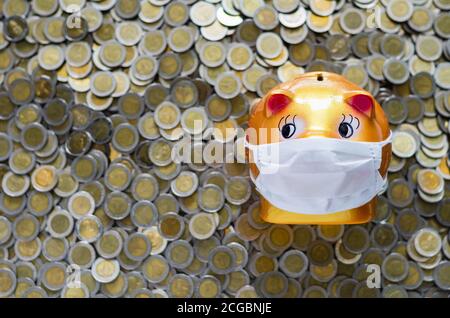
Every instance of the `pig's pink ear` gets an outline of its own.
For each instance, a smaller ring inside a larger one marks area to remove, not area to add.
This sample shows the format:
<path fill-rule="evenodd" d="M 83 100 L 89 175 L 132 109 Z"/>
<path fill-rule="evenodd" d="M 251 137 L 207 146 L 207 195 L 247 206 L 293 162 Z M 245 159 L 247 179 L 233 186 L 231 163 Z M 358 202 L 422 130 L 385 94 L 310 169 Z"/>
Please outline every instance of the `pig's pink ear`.
<path fill-rule="evenodd" d="M 292 101 L 292 96 L 290 93 L 283 91 L 276 91 L 266 98 L 266 116 L 269 117 L 278 113 L 287 107 Z"/>
<path fill-rule="evenodd" d="M 361 93 L 353 93 L 355 94 L 350 94 L 345 97 L 345 102 L 357 111 L 362 113 L 369 117 L 373 117 L 375 104 L 373 97 L 369 95 Z"/>

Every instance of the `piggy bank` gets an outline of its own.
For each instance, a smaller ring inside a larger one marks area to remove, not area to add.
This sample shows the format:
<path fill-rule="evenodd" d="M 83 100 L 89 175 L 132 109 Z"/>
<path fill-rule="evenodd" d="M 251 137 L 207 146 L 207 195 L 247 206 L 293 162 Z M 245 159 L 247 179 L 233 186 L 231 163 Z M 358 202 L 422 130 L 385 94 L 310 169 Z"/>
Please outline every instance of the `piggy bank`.
<path fill-rule="evenodd" d="M 311 72 L 302 75 L 288 82 L 282 83 L 270 90 L 253 108 L 250 115 L 247 133 L 248 157 L 250 164 L 250 174 L 260 195 L 260 217 L 267 222 L 285 224 L 353 224 L 369 222 L 374 216 L 377 196 L 386 186 L 386 175 L 391 156 L 390 131 L 388 122 L 383 110 L 371 94 L 337 74 L 322 72 Z M 274 171 L 262 172 L 266 168 L 275 168 Z"/>

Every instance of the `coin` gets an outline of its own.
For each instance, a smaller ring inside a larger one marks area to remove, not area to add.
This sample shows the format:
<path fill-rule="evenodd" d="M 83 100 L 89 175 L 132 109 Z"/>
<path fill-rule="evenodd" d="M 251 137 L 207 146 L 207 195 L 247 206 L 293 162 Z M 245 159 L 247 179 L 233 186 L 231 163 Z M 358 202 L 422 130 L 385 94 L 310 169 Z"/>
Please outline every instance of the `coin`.
<path fill-rule="evenodd" d="M 427 72 L 419 72 L 412 77 L 410 81 L 410 87 L 412 92 L 416 95 L 422 98 L 428 98 L 432 96 L 435 90 L 435 85 L 433 77 Z"/>
<path fill-rule="evenodd" d="M 25 149 L 30 151 L 34 151 L 42 149 L 47 141 L 47 137 L 48 137 L 46 129 L 42 125 L 38 123 L 31 123 L 23 128 L 21 132 L 21 142 Z"/>
<path fill-rule="evenodd" d="M 438 86 L 444 89 L 449 89 L 450 87 L 450 83 L 446 80 L 448 71 L 450 68 L 450 64 L 448 63 L 440 63 L 437 67 L 434 76 L 435 81 Z"/>
<path fill-rule="evenodd" d="M 69 198 L 68 205 L 69 212 L 77 219 L 83 216 L 89 215 L 93 213 L 95 206 L 95 202 L 92 196 L 87 192 L 83 191 L 79 191 L 74 194 Z"/>
<path fill-rule="evenodd" d="M 167 247 L 165 251 L 165 256 L 171 266 L 178 269 L 184 269 L 192 263 L 194 255 L 193 247 L 185 240 L 178 240 L 170 243 Z"/>
<path fill-rule="evenodd" d="M 414 245 L 418 253 L 423 256 L 428 257 L 433 257 L 438 253 L 441 248 L 442 244 L 441 238 L 435 230 L 428 228 L 423 228 L 416 233 L 414 240 Z"/>
<path fill-rule="evenodd" d="M 57 178 L 56 169 L 52 166 L 46 165 L 42 165 L 34 170 L 31 176 L 31 183 L 36 190 L 41 192 L 45 192 L 49 191 L 55 187 L 57 183 Z"/>
<path fill-rule="evenodd" d="M 438 286 L 440 288 L 444 290 L 446 290 L 450 289 L 450 285 L 449 283 L 447 274 L 449 269 L 449 263 L 450 262 L 446 261 L 440 264 L 434 269 L 433 273 L 433 277 L 435 282 Z"/>
<path fill-rule="evenodd" d="M 123 244 L 123 239 L 117 231 L 113 230 L 110 230 L 103 233 L 101 237 L 95 242 L 96 250 L 103 258 L 110 259 L 118 256 L 122 248 Z"/>
<path fill-rule="evenodd" d="M 2 244 L 8 241 L 12 233 L 12 227 L 10 222 L 6 217 L 2 216 L 0 218 L 0 240 L 1 244 Z"/>
<path fill-rule="evenodd" d="M 175 274 L 169 279 L 168 284 L 168 292 L 169 296 L 176 298 L 182 298 L 191 297 L 194 291 L 194 284 L 192 280 L 188 275 L 182 274 Z"/>
<path fill-rule="evenodd" d="M 209 184 L 199 188 L 198 205 L 204 210 L 208 212 L 215 212 L 219 211 L 222 207 L 224 203 L 225 198 L 223 192 L 218 186 L 213 184 Z"/>
<path fill-rule="evenodd" d="M 157 255 L 153 255 L 146 259 L 143 265 L 143 273 L 145 278 L 151 283 L 159 283 L 164 280 L 167 276 L 169 272 L 169 265 L 164 257 Z"/>
<path fill-rule="evenodd" d="M 421 58 L 426 61 L 435 61 L 441 56 L 442 52 L 442 44 L 437 37 L 431 36 L 427 36 L 423 35 L 418 37 L 417 41 L 416 46 L 417 55 Z"/>
<path fill-rule="evenodd" d="M 409 78 L 409 74 L 408 67 L 406 63 L 393 58 L 391 58 L 386 60 L 383 66 L 383 74 L 385 78 L 393 84 L 399 85 L 405 83 L 408 79 Z"/>
<path fill-rule="evenodd" d="M 21 196 L 27 191 L 30 185 L 30 178 L 26 175 L 17 175 L 10 171 L 6 173 L 3 177 L 1 186 L 4 193 L 12 197 L 16 197 Z"/>
<path fill-rule="evenodd" d="M 306 288 L 303 293 L 303 298 L 326 298 L 327 296 L 327 291 L 323 288 L 319 286 L 311 286 L 307 288 Z"/>
<path fill-rule="evenodd" d="M 402 179 L 395 179 L 389 184 L 388 188 L 388 192 L 387 192 L 390 203 L 396 207 L 403 208 L 407 206 L 412 203 L 413 197 L 413 191 L 411 186 L 406 180 Z"/>
<path fill-rule="evenodd" d="M 175 240 L 181 237 L 183 233 L 185 226 L 184 222 L 180 216 L 172 212 L 169 212 L 159 216 L 160 223 L 158 224 L 160 233 L 165 239 L 170 240 Z"/>
<path fill-rule="evenodd" d="M 408 276 L 409 264 L 405 257 L 397 253 L 392 253 L 387 256 L 383 261 L 382 268 L 382 272 L 385 278 L 387 278 L 389 281 L 396 282 L 402 281 L 404 279 Z"/>
<path fill-rule="evenodd" d="M 33 216 L 29 214 L 23 214 L 16 219 L 13 224 L 13 233 L 16 239 L 23 241 L 30 241 L 36 238 L 38 234 L 40 225 L 38 220 Z"/>
<path fill-rule="evenodd" d="M 331 246 L 328 242 L 321 240 L 315 240 L 310 243 L 307 250 L 308 260 L 309 258 L 310 263 L 319 266 L 324 266 L 330 263 L 334 256 L 334 252 Z"/>
<path fill-rule="evenodd" d="M 341 13 L 339 18 L 339 22 L 340 26 L 346 33 L 351 34 L 357 34 L 363 31 L 365 26 L 364 22 L 365 18 L 363 14 L 360 10 L 354 8 L 350 8 Z M 326 16 L 328 14 L 322 14 Z M 332 3 L 334 2 L 329 2 Z"/>
<path fill-rule="evenodd" d="M 17 282 L 16 278 L 14 274 L 11 270 L 7 269 L 0 269 L 0 277 L 2 282 L 2 286 L 0 290 L 0 296 L 2 297 L 6 297 L 13 293 L 16 287 Z"/>
<path fill-rule="evenodd" d="M 237 96 L 241 90 L 242 85 L 240 79 L 232 72 L 224 72 L 218 76 L 216 81 L 215 88 L 216 94 L 225 99 L 227 98 L 229 99 L 233 98 Z"/>
<path fill-rule="evenodd" d="M 274 58 L 281 54 L 282 48 L 282 42 L 280 38 L 276 33 L 270 32 L 264 32 L 266 33 L 261 33 L 258 37 L 256 42 L 256 46 L 258 53 L 262 56 L 266 58 Z"/>
<path fill-rule="evenodd" d="M 138 143 L 138 138 L 139 134 L 135 126 L 125 123 L 124 123 L 117 126 L 114 130 L 112 138 L 112 143 L 115 149 L 123 153 L 128 153 L 133 151 L 136 147 Z"/>
<path fill-rule="evenodd" d="M 437 194 L 443 191 L 444 189 L 444 181 L 441 175 L 438 174 L 435 170 L 427 169 L 423 169 L 418 172 L 417 179 L 418 184 L 421 190 L 428 194 L 432 195 Z"/>
<path fill-rule="evenodd" d="M 304 253 L 300 251 L 294 250 L 290 250 L 283 254 L 280 259 L 280 268 L 288 277 L 297 278 L 301 277 L 308 267 L 308 259 Z"/>
<path fill-rule="evenodd" d="M 14 245 L 14 251 L 18 258 L 23 261 L 30 261 L 34 260 L 38 257 L 41 252 L 42 246 L 41 240 L 37 237 L 36 238 L 30 241 L 16 241 Z"/>
<path fill-rule="evenodd" d="M 398 233 L 393 225 L 388 223 L 383 224 L 379 223 L 372 230 L 370 234 L 371 241 L 375 246 L 380 248 L 384 250 L 390 250 L 395 244 L 398 237 Z"/>
<path fill-rule="evenodd" d="M 76 224 L 76 229 L 77 235 L 80 240 L 85 241 L 91 243 L 95 241 L 100 237 L 102 230 L 102 225 L 100 221 L 96 216 L 91 215 L 89 216 L 85 216 L 79 219 Z"/>
<path fill-rule="evenodd" d="M 126 218 L 129 214 L 131 210 L 131 200 L 127 194 L 118 191 L 114 191 L 106 195 L 104 207 L 106 215 L 108 215 L 111 219 L 118 220 L 122 220 Z"/>
<path fill-rule="evenodd" d="M 412 157 L 416 153 L 418 146 L 415 138 L 410 134 L 406 132 L 394 132 L 392 139 L 392 150 L 395 155 L 401 158 L 407 158 Z"/>
<path fill-rule="evenodd" d="M 101 283 L 107 283 L 111 282 L 116 279 L 119 274 L 119 263 L 114 260 L 108 260 L 101 258 L 97 258 L 94 262 L 92 266 L 92 274 L 95 280 Z"/>
<path fill-rule="evenodd" d="M 144 234 L 140 233 L 133 233 L 127 237 L 124 243 L 124 251 L 127 257 L 128 257 L 132 260 L 137 261 L 141 261 L 145 259 L 150 253 L 151 249 L 151 244 L 148 238 Z"/>
<path fill-rule="evenodd" d="M 235 262 L 235 255 L 231 249 L 231 248 L 224 246 L 217 246 L 210 251 L 208 259 L 210 266 L 211 271 L 217 274 L 225 274 L 229 273 L 234 270 Z"/>
<path fill-rule="evenodd" d="M 116 83 L 115 79 L 110 72 L 95 72 L 91 78 L 90 83 L 91 87 L 90 88 L 95 95 L 101 97 L 105 97 L 111 95 L 114 91 L 116 87 Z"/>
<path fill-rule="evenodd" d="M 394 0 L 389 2 L 386 8 L 387 15 L 393 20 L 397 22 L 405 22 L 410 19 L 413 13 L 414 8 L 411 2 L 404 0 Z"/>

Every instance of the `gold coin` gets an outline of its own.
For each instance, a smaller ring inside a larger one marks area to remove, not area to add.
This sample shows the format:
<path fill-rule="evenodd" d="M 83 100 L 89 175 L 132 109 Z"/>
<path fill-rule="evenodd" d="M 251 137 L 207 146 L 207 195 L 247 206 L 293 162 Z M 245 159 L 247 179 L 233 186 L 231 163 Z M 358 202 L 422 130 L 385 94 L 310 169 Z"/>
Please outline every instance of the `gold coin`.
<path fill-rule="evenodd" d="M 153 255 L 146 260 L 143 265 L 143 273 L 145 278 L 151 283 L 159 283 L 164 280 L 167 276 L 170 269 L 166 259 L 161 256 L 157 255 Z"/>
<path fill-rule="evenodd" d="M 262 33 L 258 36 L 256 43 L 256 47 L 259 54 L 265 58 L 270 58 L 268 59 L 274 58 L 280 55 L 282 51 L 282 42 L 280 38 L 276 33 L 270 32 Z"/>
<path fill-rule="evenodd" d="M 71 174 L 66 172 L 67 173 L 63 173 L 59 174 L 57 184 L 54 190 L 57 195 L 63 197 L 67 197 L 71 195 L 77 190 L 78 186 L 78 182 Z"/>
<path fill-rule="evenodd" d="M 48 263 L 43 266 L 40 271 L 42 282 L 46 288 L 53 291 L 55 290 L 59 290 L 63 288 L 66 282 L 66 266 L 61 263 Z"/>
<path fill-rule="evenodd" d="M 217 274 L 225 274 L 230 273 L 233 269 L 235 265 L 235 255 L 232 250 L 228 247 L 224 246 L 218 246 L 211 250 L 209 257 L 209 261 L 210 267 L 213 272 Z"/>
<path fill-rule="evenodd" d="M 198 284 L 197 290 L 196 292 L 198 297 L 201 298 L 215 298 L 219 296 L 220 295 L 221 287 L 220 281 L 215 277 L 213 276 L 207 275 L 202 278 Z"/>
<path fill-rule="evenodd" d="M 90 243 L 96 241 L 101 234 L 102 229 L 102 225 L 99 219 L 95 216 L 91 215 L 92 216 L 85 216 L 78 220 L 76 225 L 77 233 L 78 237 L 83 241 L 90 242 Z"/>
<path fill-rule="evenodd" d="M 35 164 L 36 159 L 32 152 L 27 151 L 22 148 L 15 150 L 10 156 L 9 160 L 9 164 L 12 171 L 19 174 L 22 174 L 30 172 L 33 168 Z M 1 143 L 1 138 L 0 141 Z"/>
<path fill-rule="evenodd" d="M 122 191 L 127 188 L 131 181 L 131 173 L 129 169 L 125 165 L 117 163 L 110 166 L 105 174 L 105 185 L 113 191 Z"/>
<path fill-rule="evenodd" d="M 327 241 L 331 242 L 335 242 L 341 238 L 341 237 L 344 233 L 344 226 L 342 225 L 319 225 L 317 228 L 317 232 L 319 237 Z"/>
<path fill-rule="evenodd" d="M 126 50 L 124 46 L 113 39 L 102 44 L 99 53 L 99 57 L 103 64 L 109 67 L 116 67 L 121 65 L 125 62 L 126 56 Z"/>
<path fill-rule="evenodd" d="M 140 233 L 133 233 L 125 240 L 124 245 L 124 250 L 126 255 L 131 259 L 136 261 L 140 261 L 146 258 L 150 254 L 151 248 L 151 243 L 148 238 L 144 234 Z"/>
<path fill-rule="evenodd" d="M 181 118 L 181 113 L 178 107 L 174 104 L 170 102 L 163 102 L 156 108 L 154 116 L 155 123 L 161 128 L 165 129 L 169 129 L 173 128 L 177 126 Z"/>
<path fill-rule="evenodd" d="M 307 269 L 308 265 L 308 259 L 303 252 L 294 250 L 290 250 L 282 255 L 280 259 L 280 267 L 283 272 L 289 277 L 296 278 L 301 277 Z"/>
<path fill-rule="evenodd" d="M 26 192 L 29 187 L 30 183 L 29 177 L 26 175 L 19 175 L 15 174 L 10 171 L 5 174 L 2 181 L 2 190 L 8 195 L 12 197 L 16 197 L 21 196 Z"/>
<path fill-rule="evenodd" d="M 14 274 L 11 270 L 7 269 L 0 269 L 0 280 L 2 283 L 0 289 L 0 296 L 2 297 L 6 297 L 13 293 L 16 287 L 17 282 Z"/>
<path fill-rule="evenodd" d="M 389 185 L 388 189 L 388 193 L 389 202 L 396 207 L 402 208 L 407 206 L 412 203 L 413 198 L 413 194 L 411 186 L 406 180 L 402 179 L 394 179 Z"/>
<path fill-rule="evenodd" d="M 226 198 L 230 203 L 235 204 L 242 204 L 246 202 L 249 198 L 251 194 L 251 189 L 250 184 L 245 177 L 240 177 L 236 176 L 229 179 L 225 185 L 225 189 L 224 193 Z"/>
<path fill-rule="evenodd" d="M 293 239 L 293 235 L 290 227 L 281 225 L 272 225 L 268 230 L 265 239 L 268 245 L 275 250 L 286 250 L 292 243 Z"/>
<path fill-rule="evenodd" d="M 417 179 L 418 184 L 422 191 L 426 193 L 431 195 L 441 193 L 444 189 L 444 180 L 441 175 L 434 170 L 428 169 L 423 169 L 418 172 Z"/>
<path fill-rule="evenodd" d="M 101 97 L 105 97 L 111 95 L 114 91 L 116 87 L 116 82 L 114 76 L 109 72 L 97 72 L 92 75 L 90 83 L 92 92 L 97 96 Z"/>
<path fill-rule="evenodd" d="M 416 233 L 414 237 L 414 246 L 418 253 L 423 256 L 428 257 L 432 257 L 436 255 L 440 251 L 442 244 L 441 238 L 436 231 L 430 228 L 423 228 Z"/>
<path fill-rule="evenodd" d="M 53 237 L 60 238 L 68 236 L 72 232 L 73 224 L 73 220 L 67 211 L 61 210 L 57 210 L 50 215 L 48 221 L 49 231 Z"/>
<path fill-rule="evenodd" d="M 182 62 L 180 57 L 176 54 L 171 52 L 167 52 L 162 55 L 159 60 L 159 66 L 158 73 L 159 77 L 168 80 L 173 79 L 179 75 L 181 73 L 182 69 Z"/>
<path fill-rule="evenodd" d="M 88 298 L 89 296 L 89 292 L 87 288 L 83 283 L 79 283 L 79 285 L 69 286 L 64 287 L 63 292 L 62 290 L 61 297 L 64 298 Z"/>
<path fill-rule="evenodd" d="M 67 240 L 58 238 L 48 237 L 44 240 L 43 245 L 43 255 L 50 261 L 58 261 L 62 260 L 66 257 L 68 250 L 68 244 Z"/>
<path fill-rule="evenodd" d="M 313 264 L 319 266 L 324 266 L 330 263 L 333 258 L 334 254 L 333 250 L 331 246 L 328 242 L 320 240 L 316 240 L 316 241 L 311 242 L 309 246 L 308 247 L 307 254 L 312 265 Z"/>
<path fill-rule="evenodd" d="M 52 166 L 46 165 L 42 165 L 33 171 L 31 178 L 31 181 L 34 188 L 39 191 L 44 192 L 50 191 L 52 189 L 56 186 L 58 180 L 57 178 L 56 169 Z"/>
<path fill-rule="evenodd" d="M 10 86 L 9 90 L 9 94 L 10 98 L 13 103 L 21 105 L 26 104 L 30 102 L 34 99 L 35 95 L 35 88 L 30 80 L 23 78 L 18 78 L 13 81 Z"/>
<path fill-rule="evenodd" d="M 105 213 L 111 218 L 115 220 L 122 220 L 126 218 L 129 214 L 131 210 L 131 200 L 127 194 L 117 191 L 109 193 L 106 197 L 105 202 L 104 208 L 105 206 Z"/>
<path fill-rule="evenodd" d="M 206 239 L 212 236 L 216 229 L 216 226 L 214 218 L 211 214 L 207 213 L 201 213 L 203 212 L 195 214 L 190 220 L 189 223 L 189 230 L 192 236 L 198 239 Z"/>
<path fill-rule="evenodd" d="M 165 238 L 169 240 L 174 240 L 180 237 L 183 233 L 185 225 L 184 221 L 182 220 L 180 216 L 172 212 L 168 212 L 160 217 L 159 228 L 160 234 Z"/>
<path fill-rule="evenodd" d="M 97 250 L 102 257 L 106 258 L 110 258 L 117 257 L 122 249 L 123 243 L 123 239 L 117 231 L 113 230 L 105 231 L 102 236 L 95 242 Z"/>
<path fill-rule="evenodd" d="M 78 219 L 84 216 L 90 215 L 94 212 L 95 206 L 95 202 L 91 194 L 85 191 L 79 191 L 74 194 L 69 198 L 68 207 L 69 211 L 74 217 Z"/>
<path fill-rule="evenodd" d="M 119 275 L 119 264 L 117 260 L 108 260 L 101 258 L 97 258 L 92 266 L 92 275 L 98 282 L 103 283 L 109 283 L 115 280 Z"/>
<path fill-rule="evenodd" d="M 18 239 L 24 241 L 29 241 L 34 239 L 38 235 L 39 229 L 39 221 L 33 216 L 29 214 L 23 214 L 15 220 L 13 226 L 14 236 Z"/>
<path fill-rule="evenodd" d="M 165 251 L 165 255 L 171 266 L 178 269 L 183 269 L 190 265 L 193 260 L 194 255 L 192 246 L 186 241 L 182 240 L 178 240 L 170 243 Z"/>
<path fill-rule="evenodd" d="M 194 287 L 192 279 L 187 275 L 183 274 L 174 274 L 170 279 L 168 283 L 168 292 L 171 297 L 178 298 L 182 298 L 191 297 L 194 291 Z"/>
<path fill-rule="evenodd" d="M 408 276 L 409 268 L 409 264 L 407 260 L 404 256 L 397 253 L 390 253 L 384 260 L 382 264 L 382 272 L 385 278 L 393 282 L 398 282 L 404 280 Z"/>
<path fill-rule="evenodd" d="M 31 261 L 37 258 L 41 252 L 42 245 L 41 241 L 37 236 L 36 238 L 30 241 L 16 241 L 14 248 L 14 250 L 18 258 L 24 261 Z"/>
<path fill-rule="evenodd" d="M 273 272 L 269 272 L 262 275 L 260 286 L 262 294 L 266 297 L 281 297 L 287 292 L 288 284 L 287 278 L 279 272 L 275 271 Z"/>
<path fill-rule="evenodd" d="M 131 152 L 135 149 L 137 145 L 139 140 L 138 141 L 139 134 L 135 126 L 133 126 L 130 124 L 124 123 L 117 126 L 114 130 L 112 141 L 114 148 L 118 151 L 122 153 L 127 153 Z"/>

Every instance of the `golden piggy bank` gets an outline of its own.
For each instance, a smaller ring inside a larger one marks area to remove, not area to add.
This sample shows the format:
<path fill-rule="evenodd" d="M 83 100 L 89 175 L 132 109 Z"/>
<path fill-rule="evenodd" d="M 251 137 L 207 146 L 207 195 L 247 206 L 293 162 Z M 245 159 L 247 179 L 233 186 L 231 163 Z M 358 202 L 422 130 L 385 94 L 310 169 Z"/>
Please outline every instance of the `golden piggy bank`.
<path fill-rule="evenodd" d="M 293 80 L 277 85 L 254 107 L 250 116 L 247 134 L 247 144 L 251 176 L 261 197 L 261 218 L 268 222 L 286 224 L 352 224 L 369 222 L 375 214 L 376 196 L 386 187 L 386 175 L 391 155 L 390 134 L 389 125 L 382 108 L 369 93 L 337 74 L 322 72 L 314 72 L 302 75 Z"/>

